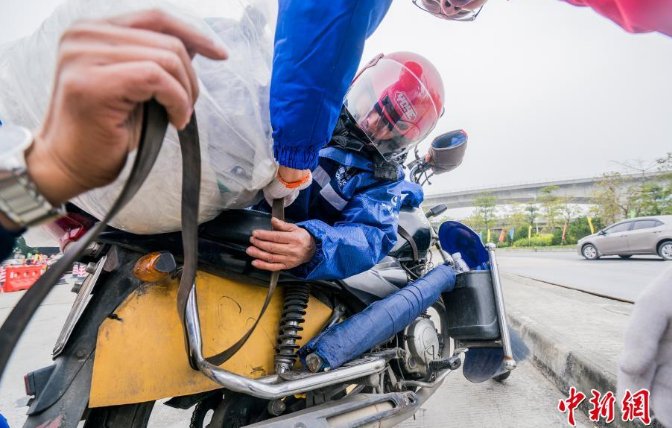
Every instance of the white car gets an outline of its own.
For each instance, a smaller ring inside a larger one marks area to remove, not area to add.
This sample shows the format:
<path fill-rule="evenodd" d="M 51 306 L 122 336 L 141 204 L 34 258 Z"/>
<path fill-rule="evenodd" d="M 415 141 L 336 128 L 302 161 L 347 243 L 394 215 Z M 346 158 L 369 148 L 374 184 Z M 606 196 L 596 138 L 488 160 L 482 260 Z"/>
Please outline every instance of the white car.
<path fill-rule="evenodd" d="M 634 255 L 645 255 L 650 254 L 657 255 L 666 260 L 672 260 L 672 215 L 656 216 L 635 218 L 622 221 L 605 228 L 596 233 L 580 239 L 577 244 L 577 252 L 588 260 L 594 260 L 603 256 L 616 255 L 626 259 Z"/>

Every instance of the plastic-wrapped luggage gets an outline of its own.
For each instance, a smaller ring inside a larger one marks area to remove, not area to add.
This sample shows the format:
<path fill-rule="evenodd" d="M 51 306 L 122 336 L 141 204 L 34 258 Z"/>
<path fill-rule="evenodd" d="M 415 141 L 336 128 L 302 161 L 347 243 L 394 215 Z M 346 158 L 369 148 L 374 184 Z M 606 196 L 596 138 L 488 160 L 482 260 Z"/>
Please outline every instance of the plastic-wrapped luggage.
<path fill-rule="evenodd" d="M 213 218 L 224 209 L 247 207 L 257 201 L 259 191 L 275 176 L 276 164 L 273 157 L 269 110 L 269 92 L 274 30 L 277 12 L 277 2 L 270 0 L 200 0 L 196 1 L 134 0 L 70 0 L 59 7 L 32 36 L 0 46 L 0 119 L 34 129 L 38 128 L 47 108 L 54 72 L 58 41 L 62 32 L 76 20 L 111 16 L 146 8 L 160 8 L 188 22 L 225 45 L 230 53 L 227 61 L 214 61 L 196 56 L 194 63 L 200 86 L 200 95 L 195 107 L 201 140 L 202 168 L 200 223 Z M 181 178 L 181 156 L 176 130 L 170 126 L 157 161 L 147 180 L 134 199 L 110 224 L 115 227 L 131 232 L 145 234 L 180 230 Z M 130 159 L 119 178 L 109 186 L 86 193 L 73 200 L 76 205 L 98 218 L 102 218 L 116 198 L 128 176 L 132 163 Z"/>

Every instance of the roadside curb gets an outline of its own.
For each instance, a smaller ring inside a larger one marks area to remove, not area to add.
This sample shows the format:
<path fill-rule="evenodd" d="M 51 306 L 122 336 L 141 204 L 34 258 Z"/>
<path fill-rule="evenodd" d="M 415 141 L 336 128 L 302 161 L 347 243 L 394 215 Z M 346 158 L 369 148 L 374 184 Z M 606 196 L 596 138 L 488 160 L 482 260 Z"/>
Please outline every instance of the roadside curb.
<path fill-rule="evenodd" d="M 510 252 L 524 251 L 539 252 L 576 252 L 576 246 L 567 246 L 565 247 L 507 247 L 497 248 L 497 251 Z"/>
<path fill-rule="evenodd" d="M 588 395 L 579 408 L 587 415 L 590 408 L 589 399 L 592 388 L 602 393 L 609 391 L 616 392 L 617 380 L 615 368 L 608 369 L 604 363 L 600 364 L 599 355 L 590 355 L 581 349 L 573 349 L 572 343 L 567 343 L 567 333 L 563 334 L 558 328 L 563 328 L 526 315 L 520 311 L 508 311 L 508 317 L 511 327 L 518 332 L 530 350 L 531 361 L 564 394 L 568 395 L 571 386 Z M 645 426 L 641 423 L 623 422 L 620 418 L 619 399 L 618 397 L 615 412 L 616 419 L 611 423 L 595 422 L 597 426 L 631 428 L 635 426 Z M 545 283 L 513 274 L 501 273 L 503 280 L 529 285 L 549 285 Z M 654 421 L 649 427 L 664 428 Z M 577 326 L 564 326 L 571 329 Z"/>

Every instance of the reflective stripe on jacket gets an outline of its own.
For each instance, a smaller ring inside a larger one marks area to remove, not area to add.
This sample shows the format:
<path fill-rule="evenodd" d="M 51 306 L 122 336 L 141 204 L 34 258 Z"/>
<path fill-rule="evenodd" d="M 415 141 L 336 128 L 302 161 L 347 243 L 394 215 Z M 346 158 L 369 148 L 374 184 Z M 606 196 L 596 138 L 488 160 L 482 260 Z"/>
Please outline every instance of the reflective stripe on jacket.
<path fill-rule="evenodd" d="M 422 189 L 417 185 L 404 180 L 402 171 L 398 181 L 382 181 L 374 177 L 372 161 L 362 154 L 335 147 L 328 147 L 320 151 L 318 167 L 313 170 L 313 183 L 309 188 L 302 191 L 296 201 L 285 210 L 286 217 L 305 229 L 316 239 L 316 251 L 312 260 L 292 271 L 295 275 L 308 279 L 342 279 L 362 272 L 372 267 L 389 252 L 397 241 L 397 229 L 399 212 L 402 205 L 418 205 L 423 199 Z M 265 202 L 262 209 L 269 210 Z"/>

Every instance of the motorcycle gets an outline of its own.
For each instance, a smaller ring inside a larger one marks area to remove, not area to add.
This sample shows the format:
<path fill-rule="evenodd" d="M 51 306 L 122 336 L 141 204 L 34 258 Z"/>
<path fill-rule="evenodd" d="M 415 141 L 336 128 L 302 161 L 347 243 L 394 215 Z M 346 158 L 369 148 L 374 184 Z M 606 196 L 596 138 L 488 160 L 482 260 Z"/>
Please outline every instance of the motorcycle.
<path fill-rule="evenodd" d="M 270 274 L 253 268 L 245 252 L 252 229 L 270 229 L 270 214 L 249 210 L 230 210 L 198 228 L 198 271 L 182 318 L 175 308 L 184 253 L 180 233 L 139 236 L 115 230 L 104 231 L 86 250 L 80 261 L 87 263 L 88 278 L 73 290 L 78 294 L 53 350 L 53 364 L 25 375 L 26 391 L 31 398 L 25 427 L 75 427 L 83 420 L 85 427 L 145 428 L 157 403 L 191 412 L 191 428 L 307 426 L 312 427 L 393 426 L 412 416 L 452 373 L 464 365 L 464 374 L 476 382 L 491 378 L 505 379 L 515 367 L 494 250 L 483 246 L 475 232 L 456 222 L 444 222 L 437 231 L 429 221 L 446 209 L 438 205 L 425 214 L 421 208 L 403 208 L 399 218 L 399 240 L 388 256 L 368 271 L 340 281 L 304 281 L 283 273 L 279 278 L 277 291 L 265 302 Z M 441 263 L 460 271 L 453 291 L 443 294 L 402 329 L 341 366 L 325 370 L 309 356 L 299 361 L 297 350 L 317 336 L 432 273 L 437 254 Z M 467 143 L 464 131 L 455 131 L 436 137 L 426 157 L 417 153 L 408 166 L 409 180 L 425 186 L 433 175 L 447 172 L 460 165 Z M 59 224 L 65 229 L 63 247 L 92 225 L 85 213 L 73 213 Z M 205 356 L 233 346 L 245 331 L 251 332 L 247 340 L 222 364 L 214 364 Z M 459 266 L 451 255 L 460 252 L 469 269 Z M 480 349 L 488 351 L 486 359 L 476 358 Z M 268 306 L 260 318 L 258 308 Z"/>

